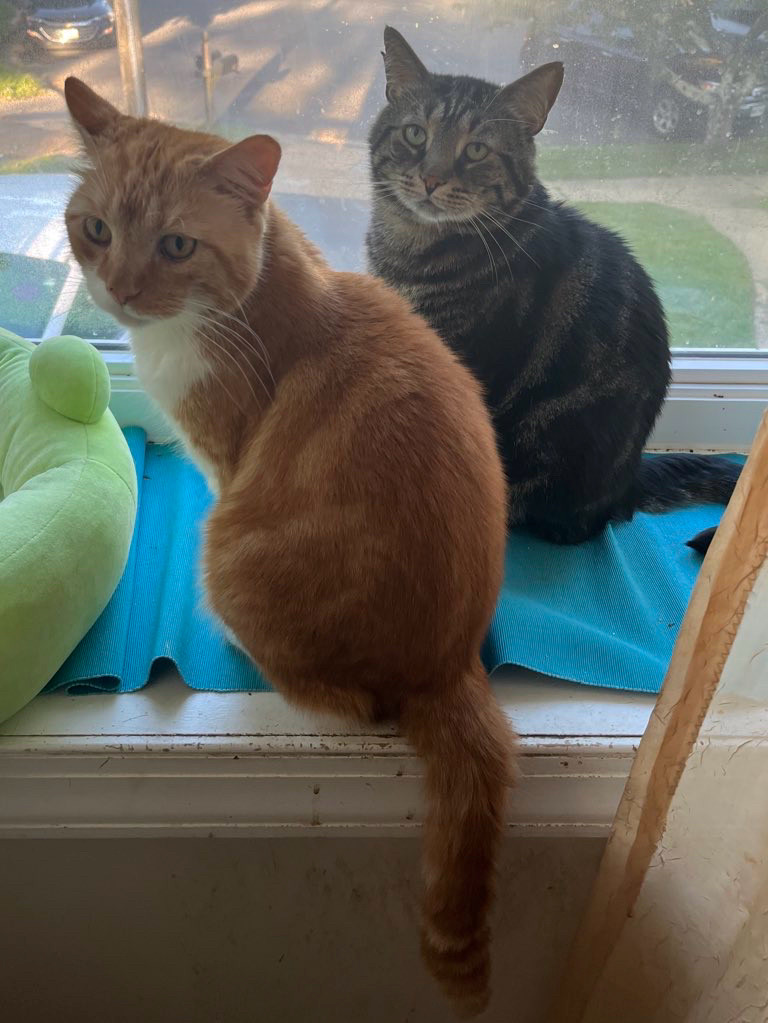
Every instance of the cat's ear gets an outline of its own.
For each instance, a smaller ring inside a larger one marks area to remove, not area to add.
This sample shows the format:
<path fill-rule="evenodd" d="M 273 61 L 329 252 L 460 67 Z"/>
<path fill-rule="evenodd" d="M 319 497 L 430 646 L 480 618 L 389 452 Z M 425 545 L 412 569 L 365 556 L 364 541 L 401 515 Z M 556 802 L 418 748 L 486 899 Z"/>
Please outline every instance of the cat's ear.
<path fill-rule="evenodd" d="M 557 61 L 543 65 L 521 78 L 500 90 L 494 99 L 489 110 L 511 109 L 528 127 L 532 135 L 538 134 L 542 129 L 562 85 L 564 73 L 563 63 Z"/>
<path fill-rule="evenodd" d="M 70 76 L 65 80 L 64 87 L 65 99 L 71 116 L 87 145 L 109 135 L 114 127 L 124 116 L 117 109 L 78 78 Z"/>
<path fill-rule="evenodd" d="M 203 172 L 206 180 L 218 187 L 222 187 L 247 207 L 259 206 L 268 198 L 281 156 L 281 147 L 275 139 L 267 135 L 253 135 L 217 154 L 204 163 Z"/>
<path fill-rule="evenodd" d="M 390 102 L 407 93 L 415 87 L 428 81 L 429 73 L 408 43 L 396 29 L 387 26 L 384 31 L 384 42 L 385 48 L 383 55 L 386 79 L 386 98 Z"/>

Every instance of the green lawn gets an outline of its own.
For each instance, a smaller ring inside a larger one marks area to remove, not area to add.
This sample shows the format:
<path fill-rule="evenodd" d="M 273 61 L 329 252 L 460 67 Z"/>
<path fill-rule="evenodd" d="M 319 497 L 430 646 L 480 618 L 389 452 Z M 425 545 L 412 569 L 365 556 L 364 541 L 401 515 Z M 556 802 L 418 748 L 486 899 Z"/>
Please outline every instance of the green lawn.
<path fill-rule="evenodd" d="M 754 328 L 754 292 L 751 272 L 745 256 L 732 242 L 716 230 L 701 216 L 653 203 L 596 203 L 579 204 L 580 208 L 593 219 L 619 232 L 631 246 L 636 255 L 654 279 L 665 307 L 670 329 L 670 339 L 672 347 L 755 347 Z"/>
<path fill-rule="evenodd" d="M 33 75 L 22 71 L 0 62 L 0 101 L 17 100 L 26 99 L 40 94 L 44 88 L 41 82 Z"/>
<path fill-rule="evenodd" d="M 49 322 L 67 277 L 67 266 L 61 262 L 0 252 L 0 321 L 5 328 L 23 336 L 32 337 L 42 336 Z M 118 323 L 90 301 L 85 285 L 81 283 L 78 287 L 62 329 L 63 334 L 73 334 L 89 339 L 118 339 L 124 332 Z"/>
<path fill-rule="evenodd" d="M 54 311 L 55 304 L 67 277 L 67 268 L 62 262 L 0 252 L 0 323 L 7 329 L 22 336 L 35 337 L 41 336 Z"/>
<path fill-rule="evenodd" d="M 124 329 L 109 315 L 93 304 L 88 295 L 86 286 L 83 282 L 79 287 L 62 329 L 62 334 L 73 334 L 91 340 L 103 339 L 112 340 L 119 338 L 124 334 Z"/>
<path fill-rule="evenodd" d="M 543 180 L 566 179 L 607 179 L 685 175 L 734 174 L 768 174 L 768 138 L 754 139 L 736 139 L 724 149 L 720 147 L 710 148 L 699 142 L 614 143 L 595 145 L 540 146 L 538 156 L 538 169 Z"/>
<path fill-rule="evenodd" d="M 51 154 L 51 155 L 0 162 L 0 174 L 47 173 L 70 173 L 77 157 L 61 154 Z"/>

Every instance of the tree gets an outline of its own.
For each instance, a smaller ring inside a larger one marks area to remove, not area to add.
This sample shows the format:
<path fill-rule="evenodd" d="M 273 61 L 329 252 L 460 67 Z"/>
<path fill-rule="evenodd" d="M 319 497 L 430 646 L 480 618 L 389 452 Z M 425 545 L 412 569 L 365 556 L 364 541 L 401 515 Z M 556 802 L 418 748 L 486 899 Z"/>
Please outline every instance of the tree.
<path fill-rule="evenodd" d="M 640 51 L 649 61 L 651 76 L 657 83 L 664 83 L 707 110 L 706 140 L 709 144 L 726 142 L 731 135 L 735 117 L 743 101 L 768 73 L 766 57 L 768 47 L 761 37 L 768 32 L 768 0 L 743 0 L 740 5 L 734 0 L 732 20 L 745 25 L 744 17 L 752 21 L 748 31 L 740 35 L 717 30 L 713 17 L 716 12 L 728 19 L 728 9 L 703 0 L 538 0 L 535 22 L 573 26 L 591 24 L 607 37 L 620 30 L 630 29 Z M 692 82 L 675 68 L 681 53 L 706 57 L 715 69 L 716 85 Z"/>
<path fill-rule="evenodd" d="M 708 107 L 708 114 L 706 140 L 709 144 L 724 142 L 732 135 L 734 119 L 743 100 L 750 95 L 762 76 L 766 74 L 766 56 L 759 44 L 760 35 L 768 32 L 768 11 L 764 10 L 756 17 L 747 34 L 731 47 L 731 52 L 726 56 L 721 71 L 719 89 L 712 94 L 712 101 Z"/>

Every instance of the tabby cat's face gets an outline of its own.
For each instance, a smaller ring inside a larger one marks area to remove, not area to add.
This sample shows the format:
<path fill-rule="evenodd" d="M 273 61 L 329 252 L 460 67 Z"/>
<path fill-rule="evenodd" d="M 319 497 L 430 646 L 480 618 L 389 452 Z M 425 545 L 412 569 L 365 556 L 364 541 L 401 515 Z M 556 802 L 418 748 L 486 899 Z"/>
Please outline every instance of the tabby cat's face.
<path fill-rule="evenodd" d="M 278 143 L 266 136 L 255 136 L 232 147 L 214 136 L 185 131 L 154 121 L 124 116 L 80 81 L 69 78 L 66 84 L 67 103 L 85 144 L 87 163 L 65 213 L 71 249 L 81 266 L 93 300 L 123 324 L 135 328 L 185 313 L 203 322 L 212 310 L 233 310 L 256 285 L 263 262 L 264 205 L 281 155 Z"/>
<path fill-rule="evenodd" d="M 533 136 L 542 128 L 562 82 L 562 64 L 548 64 L 504 89 L 475 78 L 430 74 L 400 34 L 389 27 L 385 32 L 385 62 L 388 103 L 370 132 L 371 158 L 375 197 L 394 199 L 420 222 L 467 221 L 479 217 L 493 218 L 520 205 L 535 181 Z"/>

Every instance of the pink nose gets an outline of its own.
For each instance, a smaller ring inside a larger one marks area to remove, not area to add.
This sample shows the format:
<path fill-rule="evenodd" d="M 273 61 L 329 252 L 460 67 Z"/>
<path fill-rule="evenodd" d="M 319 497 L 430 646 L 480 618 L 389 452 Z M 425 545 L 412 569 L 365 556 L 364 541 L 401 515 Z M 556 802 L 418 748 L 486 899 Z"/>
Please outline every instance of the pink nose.
<path fill-rule="evenodd" d="M 443 181 L 435 176 L 427 176 L 422 178 L 427 195 L 430 195 L 441 185 L 445 183 Z"/>
<path fill-rule="evenodd" d="M 141 291 L 131 291 L 129 286 L 111 285 L 107 285 L 107 289 L 112 296 L 119 305 L 123 306 L 137 298 Z"/>

